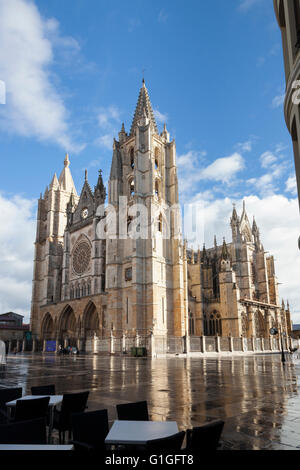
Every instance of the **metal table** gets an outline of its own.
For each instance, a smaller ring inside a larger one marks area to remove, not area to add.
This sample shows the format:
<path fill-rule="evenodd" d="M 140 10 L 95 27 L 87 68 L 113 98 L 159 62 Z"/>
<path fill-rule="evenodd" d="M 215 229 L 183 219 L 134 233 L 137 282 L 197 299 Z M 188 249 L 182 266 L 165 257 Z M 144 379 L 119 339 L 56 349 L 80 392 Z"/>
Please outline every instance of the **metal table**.
<path fill-rule="evenodd" d="M 168 437 L 174 434 L 178 433 L 178 427 L 176 422 L 170 421 L 159 422 L 157 421 L 131 421 L 115 420 L 105 440 L 105 444 L 126 445 L 145 445 L 147 441 L 157 439 Z"/>
<path fill-rule="evenodd" d="M 11 412 L 11 408 L 15 407 L 18 400 L 22 400 L 35 399 L 42 398 L 46 396 L 49 396 L 50 398 L 49 402 L 50 416 L 48 435 L 48 442 L 50 445 L 53 426 L 53 421 L 54 411 L 55 407 L 61 403 L 63 399 L 63 395 L 62 395 L 27 395 L 22 397 L 17 400 L 14 400 L 6 403 L 6 405 L 10 410 Z"/>

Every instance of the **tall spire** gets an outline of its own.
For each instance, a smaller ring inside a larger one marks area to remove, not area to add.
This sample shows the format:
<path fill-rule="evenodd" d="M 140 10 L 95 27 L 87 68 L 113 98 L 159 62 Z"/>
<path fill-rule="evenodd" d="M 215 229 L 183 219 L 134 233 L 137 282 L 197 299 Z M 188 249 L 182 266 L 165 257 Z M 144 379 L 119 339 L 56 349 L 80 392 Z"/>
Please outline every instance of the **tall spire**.
<path fill-rule="evenodd" d="M 158 130 L 152 106 L 150 100 L 149 96 L 148 91 L 145 85 L 145 81 L 143 78 L 143 84 L 140 91 L 136 108 L 130 132 L 130 135 L 133 135 L 135 127 L 137 126 L 138 121 L 146 115 L 150 122 L 153 127 L 155 133 L 158 134 Z"/>
<path fill-rule="evenodd" d="M 64 163 L 64 167 L 61 173 L 58 182 L 59 180 L 60 189 L 63 190 L 68 191 L 71 193 L 73 191 L 75 196 L 77 196 L 77 194 L 73 179 L 69 168 L 70 164 L 69 156 L 67 153 L 65 156 Z"/>

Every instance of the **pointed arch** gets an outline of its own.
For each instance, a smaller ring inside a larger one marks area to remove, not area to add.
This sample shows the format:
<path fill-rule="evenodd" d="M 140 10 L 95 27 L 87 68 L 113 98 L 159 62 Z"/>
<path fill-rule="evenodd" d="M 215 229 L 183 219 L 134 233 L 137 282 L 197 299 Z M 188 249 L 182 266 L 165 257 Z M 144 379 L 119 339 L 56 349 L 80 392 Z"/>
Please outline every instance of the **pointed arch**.
<path fill-rule="evenodd" d="M 52 339 L 55 333 L 55 328 L 54 321 L 50 313 L 48 311 L 43 318 L 41 327 L 42 337 L 45 339 Z"/>
<path fill-rule="evenodd" d="M 100 336 L 101 323 L 97 309 L 95 305 L 92 301 L 89 301 L 86 306 L 83 313 L 81 326 L 84 331 L 84 337 L 87 339 L 92 337 L 96 334 L 98 336 Z"/>
<path fill-rule="evenodd" d="M 62 311 L 60 315 L 58 324 L 59 326 L 59 336 L 62 343 L 65 339 L 69 340 L 70 345 L 76 345 L 76 341 L 78 337 L 78 327 L 74 311 L 71 306 L 67 304 Z"/>

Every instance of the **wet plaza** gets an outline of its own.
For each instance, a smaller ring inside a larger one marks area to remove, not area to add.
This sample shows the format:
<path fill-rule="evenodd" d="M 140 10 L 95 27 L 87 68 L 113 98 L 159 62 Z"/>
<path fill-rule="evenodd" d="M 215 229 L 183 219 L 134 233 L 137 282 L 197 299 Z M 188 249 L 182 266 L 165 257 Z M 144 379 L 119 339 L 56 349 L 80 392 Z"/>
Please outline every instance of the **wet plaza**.
<path fill-rule="evenodd" d="M 116 418 L 116 404 L 143 400 L 147 400 L 149 409 L 150 419 L 157 421 L 167 420 L 176 421 L 181 431 L 215 419 L 223 419 L 225 423 L 220 450 L 300 450 L 300 406 L 299 387 L 300 359 L 296 356 L 286 355 L 286 362 L 282 364 L 280 354 L 244 356 L 232 356 L 197 358 L 172 357 L 162 358 L 136 358 L 124 356 L 81 355 L 77 356 L 58 356 L 50 354 L 25 354 L 8 355 L 6 369 L 0 372 L 0 387 L 23 387 L 23 394 L 30 394 L 31 386 L 55 384 L 57 394 L 77 392 L 89 390 L 88 411 L 107 408 L 111 425 Z"/>

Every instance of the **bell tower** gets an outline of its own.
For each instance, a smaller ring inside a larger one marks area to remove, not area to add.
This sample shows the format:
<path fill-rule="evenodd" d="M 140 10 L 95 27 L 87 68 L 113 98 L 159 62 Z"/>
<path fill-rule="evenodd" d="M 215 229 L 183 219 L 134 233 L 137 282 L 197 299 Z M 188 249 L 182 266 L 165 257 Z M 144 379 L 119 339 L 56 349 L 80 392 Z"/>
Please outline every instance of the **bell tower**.
<path fill-rule="evenodd" d="M 167 335 L 184 336 L 187 324 L 187 300 L 186 263 L 183 257 L 183 251 L 177 177 L 175 140 L 171 141 L 165 124 L 163 131 L 159 134 L 147 88 L 143 79 L 129 135 L 126 133 L 124 123 L 119 134 L 119 141 L 114 140 L 111 170 L 108 193 L 109 210 L 114 211 L 116 222 L 116 236 L 106 240 L 107 266 L 106 289 L 108 293 L 108 316 L 111 326 L 116 332 L 133 331 L 139 334 L 148 334 L 151 330 L 154 335 L 163 337 Z"/>

